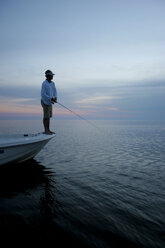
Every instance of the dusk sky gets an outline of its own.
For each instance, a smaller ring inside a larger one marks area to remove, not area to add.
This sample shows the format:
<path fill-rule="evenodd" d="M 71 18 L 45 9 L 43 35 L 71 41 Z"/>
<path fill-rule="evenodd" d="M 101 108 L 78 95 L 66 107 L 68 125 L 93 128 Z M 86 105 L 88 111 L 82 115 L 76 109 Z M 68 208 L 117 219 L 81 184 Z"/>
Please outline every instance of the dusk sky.
<path fill-rule="evenodd" d="M 56 74 L 54 78 L 58 93 L 58 101 L 65 105 L 88 119 L 110 119 L 165 120 L 165 0 L 159 0 L 43 0 L 0 0 L 0 26 L 1 30 L 0 49 L 0 118 L 27 118 L 31 119 L 42 117 L 42 108 L 40 104 L 40 93 L 41 85 L 45 78 L 44 73 L 48 68 Z M 56 105 L 54 109 L 54 118 L 71 118 L 70 113 Z"/>

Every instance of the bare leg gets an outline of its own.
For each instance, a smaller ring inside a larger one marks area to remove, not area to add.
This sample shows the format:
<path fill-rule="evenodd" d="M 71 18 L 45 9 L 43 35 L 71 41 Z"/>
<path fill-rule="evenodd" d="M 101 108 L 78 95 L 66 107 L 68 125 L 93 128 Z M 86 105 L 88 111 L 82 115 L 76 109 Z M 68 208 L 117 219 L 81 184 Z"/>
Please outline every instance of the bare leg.
<path fill-rule="evenodd" d="M 48 118 L 43 118 L 43 123 L 45 131 L 45 134 L 52 134 L 49 129 L 50 123 L 50 119 Z"/>

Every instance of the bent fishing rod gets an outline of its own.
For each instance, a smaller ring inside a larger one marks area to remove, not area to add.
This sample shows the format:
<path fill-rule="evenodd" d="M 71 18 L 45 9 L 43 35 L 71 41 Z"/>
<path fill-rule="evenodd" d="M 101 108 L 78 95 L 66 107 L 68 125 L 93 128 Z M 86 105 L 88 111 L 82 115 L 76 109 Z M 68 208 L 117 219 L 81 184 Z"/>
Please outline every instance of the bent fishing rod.
<path fill-rule="evenodd" d="M 100 129 L 98 127 L 91 122 L 80 115 L 78 114 L 74 111 L 70 109 L 64 105 L 57 101 L 55 102 L 60 105 L 62 107 L 66 109 L 71 112 L 71 113 L 75 115 L 81 119 L 87 122 L 89 123 L 87 124 L 89 124 L 98 129 Z"/>

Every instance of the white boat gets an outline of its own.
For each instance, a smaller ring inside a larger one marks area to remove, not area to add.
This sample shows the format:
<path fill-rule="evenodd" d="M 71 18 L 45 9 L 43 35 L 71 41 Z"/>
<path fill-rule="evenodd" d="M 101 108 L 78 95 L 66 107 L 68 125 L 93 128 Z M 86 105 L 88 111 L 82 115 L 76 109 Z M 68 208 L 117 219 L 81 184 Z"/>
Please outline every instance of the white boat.
<path fill-rule="evenodd" d="M 36 134 L 24 134 L 4 135 L 0 135 L 0 165 L 1 165 L 13 162 L 22 162 L 29 159 L 33 158 L 54 136 L 55 138 L 55 134 L 50 135 L 42 134 L 44 133 L 40 133 Z"/>

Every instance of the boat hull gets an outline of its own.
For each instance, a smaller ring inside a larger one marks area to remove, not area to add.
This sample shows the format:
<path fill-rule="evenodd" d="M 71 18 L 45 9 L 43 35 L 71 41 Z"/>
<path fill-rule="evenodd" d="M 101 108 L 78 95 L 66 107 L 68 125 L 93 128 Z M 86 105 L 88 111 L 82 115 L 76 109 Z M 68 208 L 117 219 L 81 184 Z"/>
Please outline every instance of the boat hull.
<path fill-rule="evenodd" d="M 35 157 L 37 153 L 39 153 L 43 147 L 47 144 L 52 137 L 41 137 L 41 136 L 29 138 L 31 136 L 27 136 L 23 139 L 22 140 L 22 144 L 21 141 L 16 145 L 12 145 L 14 144 L 7 146 L 8 145 L 0 146 L 0 165 L 3 165 L 8 163 L 17 162 L 22 162 Z"/>

